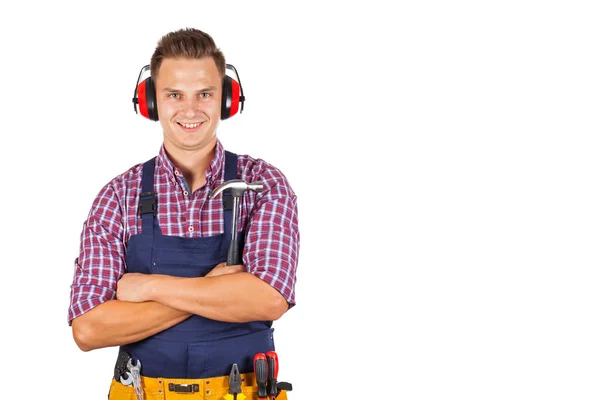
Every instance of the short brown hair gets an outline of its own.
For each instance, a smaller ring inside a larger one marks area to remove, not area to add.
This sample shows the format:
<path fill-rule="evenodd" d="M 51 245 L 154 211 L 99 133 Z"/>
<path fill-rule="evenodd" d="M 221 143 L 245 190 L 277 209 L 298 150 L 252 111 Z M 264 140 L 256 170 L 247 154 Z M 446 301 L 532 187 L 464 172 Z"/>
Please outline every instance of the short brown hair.
<path fill-rule="evenodd" d="M 217 48 L 213 39 L 209 34 L 194 28 L 187 28 L 174 31 L 166 34 L 158 41 L 157 46 L 151 58 L 150 68 L 152 77 L 155 80 L 162 62 L 166 58 L 182 58 L 201 59 L 205 57 L 212 57 L 216 65 L 222 80 L 225 75 L 225 59 L 223 54 L 219 48 Z"/>

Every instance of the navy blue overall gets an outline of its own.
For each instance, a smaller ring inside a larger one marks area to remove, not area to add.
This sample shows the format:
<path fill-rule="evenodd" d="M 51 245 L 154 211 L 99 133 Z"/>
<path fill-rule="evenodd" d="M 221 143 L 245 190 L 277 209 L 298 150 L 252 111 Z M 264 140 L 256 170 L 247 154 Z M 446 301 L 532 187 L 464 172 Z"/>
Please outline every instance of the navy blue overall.
<path fill-rule="evenodd" d="M 266 352 L 274 349 L 272 321 L 261 321 L 246 323 L 230 323 L 213 320 L 197 315 L 193 315 L 181 323 L 138 342 L 121 346 L 121 351 L 126 351 L 135 359 L 140 359 L 142 366 L 141 375 L 151 377 L 176 378 L 202 378 L 229 375 L 233 363 L 237 363 L 240 373 L 253 372 L 253 356 L 259 352 Z M 219 263 L 226 261 L 228 248 L 231 238 L 232 209 L 225 207 L 224 214 L 225 233 L 218 235 L 204 238 L 189 238 L 162 235 L 160 227 L 154 211 L 156 206 L 141 210 L 142 232 L 130 238 L 126 254 L 127 272 L 152 273 L 183 277 L 203 277 Z M 154 200 L 154 174 L 155 158 L 144 163 L 140 203 Z M 237 155 L 226 151 L 225 174 L 225 181 L 237 178 Z M 240 239 L 244 237 L 243 233 L 239 234 Z"/>

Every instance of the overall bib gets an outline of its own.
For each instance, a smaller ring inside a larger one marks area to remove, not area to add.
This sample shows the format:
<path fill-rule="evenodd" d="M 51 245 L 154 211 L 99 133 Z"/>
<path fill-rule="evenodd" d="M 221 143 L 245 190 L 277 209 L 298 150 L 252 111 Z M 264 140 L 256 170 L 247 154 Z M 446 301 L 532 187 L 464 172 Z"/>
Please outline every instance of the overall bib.
<path fill-rule="evenodd" d="M 141 372 L 146 400 L 179 398 L 194 399 L 219 399 L 227 393 L 227 381 L 232 365 L 236 362 L 243 379 L 243 391 L 247 399 L 257 398 L 253 370 L 253 358 L 256 353 L 274 350 L 272 321 L 260 321 L 244 323 L 232 323 L 213 320 L 197 315 L 193 315 L 184 321 L 152 336 L 135 343 L 121 346 L 119 350 L 129 353 L 132 358 L 141 362 Z M 224 233 L 212 237 L 191 238 L 162 235 L 155 213 L 157 208 L 154 193 L 154 176 L 155 158 L 144 163 L 142 179 L 142 193 L 140 197 L 140 212 L 142 220 L 142 232 L 130 238 L 126 254 L 127 271 L 149 274 L 162 274 L 181 277 L 203 277 L 219 263 L 226 261 L 228 249 L 231 239 L 232 207 L 224 207 Z M 113 380 L 110 392 L 109 399 L 135 399 L 134 388 Z M 237 155 L 226 151 L 225 172 L 225 181 L 237 178 Z M 198 388 L 197 393 L 177 393 L 168 383 L 194 383 Z M 284 390 L 276 399 L 286 399 Z M 242 231 L 239 236 L 242 243 L 244 235 Z"/>

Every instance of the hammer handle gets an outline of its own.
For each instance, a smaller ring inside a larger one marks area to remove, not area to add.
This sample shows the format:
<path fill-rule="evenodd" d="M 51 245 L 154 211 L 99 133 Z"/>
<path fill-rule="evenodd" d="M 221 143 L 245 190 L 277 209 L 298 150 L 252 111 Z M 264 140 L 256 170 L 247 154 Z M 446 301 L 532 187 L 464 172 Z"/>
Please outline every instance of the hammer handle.
<path fill-rule="evenodd" d="M 228 251 L 227 260 L 227 264 L 228 266 L 241 264 L 240 263 L 239 250 L 239 246 L 237 245 L 237 241 L 232 241 L 230 244 Z"/>
<path fill-rule="evenodd" d="M 231 233 L 231 240 L 229 246 L 227 258 L 227 264 L 228 266 L 241 264 L 240 263 L 238 237 L 238 231 L 237 233 L 238 226 L 239 212 L 239 202 L 240 198 L 233 192 L 233 213 Z"/>

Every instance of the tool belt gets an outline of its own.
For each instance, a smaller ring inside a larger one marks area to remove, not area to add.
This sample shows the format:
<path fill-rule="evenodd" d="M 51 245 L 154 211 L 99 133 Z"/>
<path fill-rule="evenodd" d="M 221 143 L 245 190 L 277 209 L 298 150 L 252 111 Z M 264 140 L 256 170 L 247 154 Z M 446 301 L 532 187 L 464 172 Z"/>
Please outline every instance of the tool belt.
<path fill-rule="evenodd" d="M 236 363 L 232 365 L 230 375 L 195 379 L 184 378 L 180 379 L 176 378 L 147 377 L 141 374 L 142 364 L 139 360 L 135 360 L 126 352 L 120 352 L 115 366 L 114 375 L 110 388 L 108 400 L 167 400 L 172 399 L 239 400 L 257 400 L 261 399 L 276 400 L 287 400 L 287 391 L 292 390 L 292 386 L 289 382 L 277 382 L 278 366 L 277 354 L 273 351 L 265 353 L 256 353 L 254 360 L 255 372 L 240 374 Z"/>
<path fill-rule="evenodd" d="M 200 379 L 174 379 L 152 378 L 141 376 L 145 400 L 170 400 L 174 399 L 187 400 L 216 400 L 233 399 L 233 397 L 227 397 L 229 389 L 228 376 L 223 376 Z M 126 386 L 113 379 L 110 388 L 109 400 L 132 400 L 136 399 L 135 390 L 133 386 Z M 258 388 L 256 382 L 254 373 L 247 373 L 245 374 L 240 374 L 242 381 L 241 390 L 242 394 L 246 396 L 245 400 L 258 400 Z M 288 400 L 286 390 L 281 390 L 275 399 L 280 400 Z"/>

